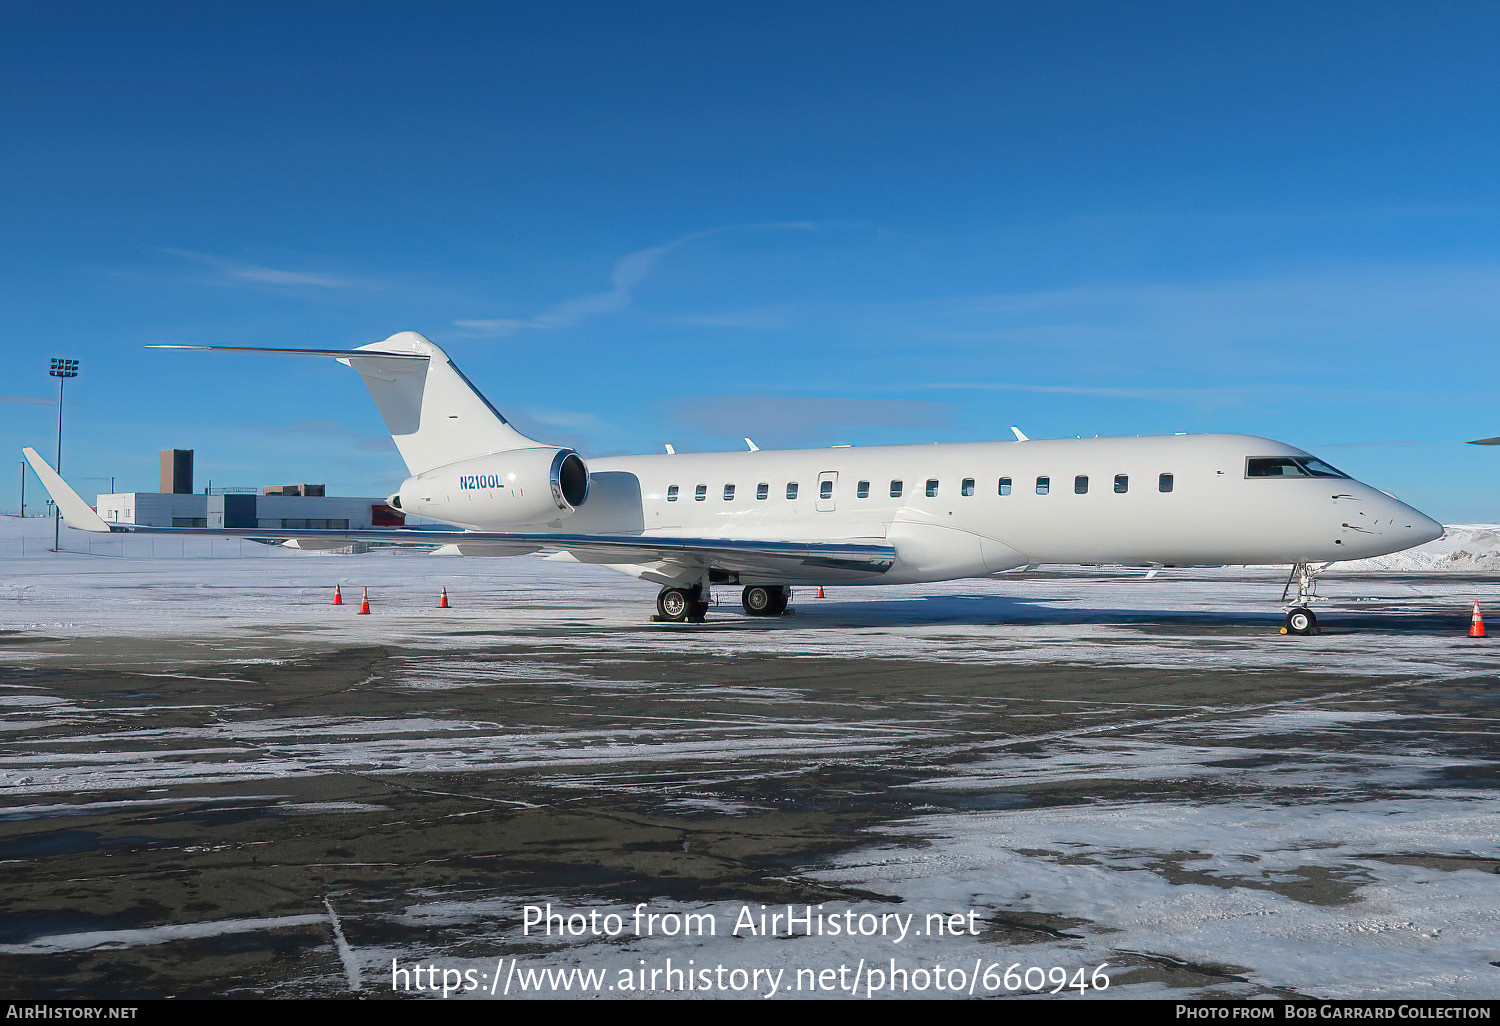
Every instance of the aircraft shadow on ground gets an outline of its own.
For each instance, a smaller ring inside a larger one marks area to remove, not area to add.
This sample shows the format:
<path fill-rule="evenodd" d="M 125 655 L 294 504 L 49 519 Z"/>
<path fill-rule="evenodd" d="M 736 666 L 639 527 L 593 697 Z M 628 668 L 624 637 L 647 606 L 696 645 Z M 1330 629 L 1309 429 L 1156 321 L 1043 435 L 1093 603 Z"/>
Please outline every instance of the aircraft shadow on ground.
<path fill-rule="evenodd" d="M 984 595 L 949 595 L 856 602 L 797 598 L 790 617 L 766 620 L 741 616 L 739 622 L 760 627 L 906 627 L 943 624 L 1005 627 L 1054 626 L 1122 626 L 1171 630 L 1185 628 L 1234 629 L 1279 632 L 1283 611 L 1275 600 L 1265 602 L 1263 610 L 1143 609 L 1135 608 L 1082 608 L 1060 605 L 1061 599 Z M 1455 609 L 1453 614 L 1380 608 L 1349 609 L 1332 603 L 1315 607 L 1323 634 L 1372 633 L 1387 635 L 1465 635 L 1468 628 L 1468 609 Z M 725 613 L 737 612 L 733 606 L 719 606 L 707 623 L 724 622 Z"/>

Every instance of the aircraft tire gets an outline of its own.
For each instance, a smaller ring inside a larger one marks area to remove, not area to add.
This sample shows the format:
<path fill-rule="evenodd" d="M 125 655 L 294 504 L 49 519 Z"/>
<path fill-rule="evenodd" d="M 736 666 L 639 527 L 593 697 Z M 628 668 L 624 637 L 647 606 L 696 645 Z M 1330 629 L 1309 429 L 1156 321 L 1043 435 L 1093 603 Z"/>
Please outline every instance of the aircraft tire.
<path fill-rule="evenodd" d="M 1305 636 L 1315 634 L 1319 632 L 1315 615 L 1308 608 L 1299 606 L 1288 611 L 1285 620 L 1285 629 L 1286 633 Z"/>
<path fill-rule="evenodd" d="M 656 603 L 658 615 L 663 620 L 677 622 L 687 622 L 700 604 L 695 602 L 693 594 L 688 589 L 672 588 L 665 588 L 659 593 Z"/>
<path fill-rule="evenodd" d="M 789 598 L 789 589 L 784 586 L 747 586 L 742 593 L 742 607 L 748 616 L 778 616 L 785 612 Z"/>

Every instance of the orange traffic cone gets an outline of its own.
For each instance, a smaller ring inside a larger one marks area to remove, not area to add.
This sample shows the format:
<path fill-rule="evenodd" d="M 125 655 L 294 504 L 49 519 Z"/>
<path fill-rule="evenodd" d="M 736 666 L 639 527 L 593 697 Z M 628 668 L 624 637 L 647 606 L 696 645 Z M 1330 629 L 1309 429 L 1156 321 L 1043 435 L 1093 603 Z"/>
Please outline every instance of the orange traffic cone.
<path fill-rule="evenodd" d="M 822 586 L 819 586 L 815 598 L 822 599 L 826 597 Z"/>
<path fill-rule="evenodd" d="M 340 605 L 344 604 L 341 594 L 340 587 L 336 585 L 334 594 L 331 605 Z"/>
<path fill-rule="evenodd" d="M 357 615 L 370 615 L 370 608 L 367 591 L 367 587 L 362 589 L 362 596 L 360 608 Z"/>
<path fill-rule="evenodd" d="M 438 604 L 438 608 L 450 608 L 445 586 L 441 588 L 440 600 Z"/>
<path fill-rule="evenodd" d="M 1478 638 L 1485 637 L 1485 626 L 1480 611 L 1478 599 L 1473 602 L 1473 610 L 1469 637 Z"/>

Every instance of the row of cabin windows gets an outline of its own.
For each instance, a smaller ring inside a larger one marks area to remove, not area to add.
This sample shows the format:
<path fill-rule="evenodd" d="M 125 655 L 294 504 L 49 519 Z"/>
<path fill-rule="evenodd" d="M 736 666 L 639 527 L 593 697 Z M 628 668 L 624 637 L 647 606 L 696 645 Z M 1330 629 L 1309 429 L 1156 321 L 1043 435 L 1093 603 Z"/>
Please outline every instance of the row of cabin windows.
<path fill-rule="evenodd" d="M 1113 492 L 1124 495 L 1129 489 L 1129 476 L 1124 474 L 1116 474 L 1113 479 Z M 1171 493 L 1174 487 L 1174 474 L 1163 473 L 1158 476 L 1158 492 Z M 1079 475 L 1074 478 L 1073 492 L 1080 495 L 1089 493 L 1089 476 Z M 1037 495 L 1048 495 L 1051 489 L 1050 476 L 1038 476 L 1035 480 L 1035 490 Z M 825 500 L 833 498 L 833 480 L 824 480 L 819 483 L 819 498 Z M 999 477 L 998 482 L 998 495 L 1004 496 L 1012 494 L 1013 484 L 1011 477 Z M 889 492 L 890 498 L 901 498 L 904 492 L 904 480 L 894 479 L 890 481 Z M 939 479 L 928 479 L 925 483 L 924 496 L 931 498 L 939 496 Z M 962 496 L 976 495 L 976 481 L 972 478 L 964 478 L 960 487 Z M 870 494 L 870 481 L 858 481 L 856 492 L 857 498 L 868 498 Z M 727 483 L 723 488 L 722 501 L 734 501 L 736 493 L 736 485 Z M 798 482 L 787 482 L 785 495 L 788 500 L 797 499 L 799 492 Z M 769 483 L 759 483 L 756 487 L 756 500 L 769 499 Z M 709 486 L 700 483 L 695 489 L 694 497 L 696 501 L 706 501 Z M 666 500 L 673 503 L 679 499 L 679 485 L 670 485 L 667 490 Z"/>

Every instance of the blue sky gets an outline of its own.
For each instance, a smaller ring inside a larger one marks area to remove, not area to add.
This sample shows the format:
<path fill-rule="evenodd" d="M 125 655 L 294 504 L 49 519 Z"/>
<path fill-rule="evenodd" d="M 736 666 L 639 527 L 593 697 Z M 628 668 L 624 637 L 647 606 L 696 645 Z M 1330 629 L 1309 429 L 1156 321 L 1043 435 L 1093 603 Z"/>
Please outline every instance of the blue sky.
<path fill-rule="evenodd" d="M 54 448 L 52 355 L 80 358 L 83 375 L 68 387 L 65 470 L 83 492 L 155 486 L 157 449 L 196 448 L 199 486 L 317 481 L 343 494 L 386 494 L 405 474 L 355 374 L 314 360 L 148 351 L 148 342 L 348 347 L 411 328 L 442 344 L 499 408 L 540 435 L 592 454 L 737 447 L 748 434 L 764 447 L 1004 439 L 1014 423 L 1034 437 L 1225 430 L 1263 434 L 1303 446 L 1448 522 L 1500 520 L 1500 450 L 1460 443 L 1500 433 L 1500 76 L 1500 6 L 1493 3 L 990 3 L 136 4 L 8 1 L 0 7 L 0 374 L 0 444 Z M 19 466 L 0 474 L 0 509 L 15 510 Z"/>

